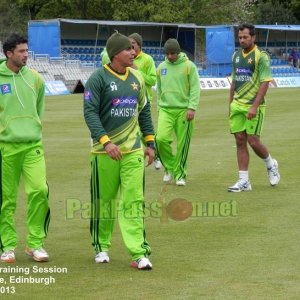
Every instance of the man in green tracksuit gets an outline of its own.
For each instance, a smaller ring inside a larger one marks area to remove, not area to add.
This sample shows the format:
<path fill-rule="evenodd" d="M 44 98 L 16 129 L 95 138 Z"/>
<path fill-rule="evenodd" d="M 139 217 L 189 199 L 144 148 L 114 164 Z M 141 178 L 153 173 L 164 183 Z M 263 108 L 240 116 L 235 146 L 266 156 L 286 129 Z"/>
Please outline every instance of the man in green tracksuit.
<path fill-rule="evenodd" d="M 176 39 L 170 39 L 166 41 L 164 48 L 167 59 L 157 67 L 157 87 L 159 111 L 158 124 L 156 138 L 156 143 L 159 156 L 162 163 L 165 169 L 165 173 L 163 179 L 164 182 L 170 182 L 173 176 L 176 181 L 176 185 L 181 186 L 186 186 L 187 162 L 192 133 L 194 125 L 194 117 L 200 98 L 200 92 L 199 79 L 196 65 L 188 59 L 186 55 L 181 52 L 180 45 Z M 172 154 L 173 131 L 177 139 L 177 149 L 176 154 Z"/>
<path fill-rule="evenodd" d="M 7 263 L 15 262 L 15 249 L 17 245 L 17 236 L 14 223 L 14 216 L 20 177 L 23 176 L 27 197 L 27 226 L 28 230 L 26 254 L 32 256 L 35 261 L 48 261 L 48 254 L 42 247 L 47 234 L 50 215 L 48 204 L 48 187 L 46 181 L 46 175 L 43 145 L 41 141 L 42 133 L 41 116 L 44 110 L 44 95 L 45 87 L 44 82 L 38 73 L 30 69 L 26 65 L 28 54 L 27 40 L 16 34 L 12 34 L 3 44 L 3 49 L 6 59 L 0 61 L 0 247 L 3 252 L 0 260 Z"/>
<path fill-rule="evenodd" d="M 143 42 L 142 36 L 137 33 L 132 33 L 132 34 L 128 36 L 134 49 L 136 53 L 133 67 L 137 69 L 138 71 L 142 76 L 145 82 L 147 96 L 149 101 L 151 103 L 153 95 L 152 91 L 152 87 L 156 84 L 156 70 L 154 61 L 152 57 L 146 53 L 145 54 L 142 50 L 142 46 Z"/>
<path fill-rule="evenodd" d="M 136 52 L 133 66 L 132 67 L 138 70 L 138 71 L 142 76 L 145 82 L 147 97 L 151 105 L 153 96 L 152 88 L 156 83 L 156 72 L 155 63 L 152 57 L 146 53 L 142 52 L 143 39 L 141 35 L 137 33 L 133 33 L 128 36 L 135 51 Z M 157 170 L 161 169 L 162 165 L 158 157 L 156 157 L 154 162 L 154 166 Z"/>
<path fill-rule="evenodd" d="M 149 156 L 148 165 L 152 163 L 154 158 L 154 136 L 149 104 L 146 100 L 144 82 L 138 72 L 128 66 L 132 65 L 135 53 L 128 38 L 120 33 L 116 32 L 107 40 L 106 49 L 111 62 L 95 72 L 86 83 L 84 95 L 84 116 L 91 133 L 94 144 L 92 149 L 91 160 L 92 173 L 91 178 L 91 193 L 92 211 L 90 229 L 96 254 L 95 259 L 96 263 L 109 263 L 108 251 L 110 247 L 115 217 L 117 195 L 120 188 L 120 200 L 117 207 L 119 223 L 124 242 L 132 258 L 132 266 L 142 270 L 153 268 L 147 256 L 152 252 L 145 238 L 143 214 L 144 200 L 143 192 L 144 176 L 144 155 Z M 147 146 L 144 153 L 142 147 L 140 131 Z"/>

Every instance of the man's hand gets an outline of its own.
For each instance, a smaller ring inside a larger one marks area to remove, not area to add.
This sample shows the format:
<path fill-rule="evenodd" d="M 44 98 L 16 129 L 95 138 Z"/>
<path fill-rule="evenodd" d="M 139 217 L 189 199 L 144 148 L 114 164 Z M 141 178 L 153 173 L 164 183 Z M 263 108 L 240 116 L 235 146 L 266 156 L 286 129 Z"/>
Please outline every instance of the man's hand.
<path fill-rule="evenodd" d="M 194 119 L 195 111 L 191 109 L 188 109 L 187 112 L 186 117 L 187 121 L 190 121 Z"/>
<path fill-rule="evenodd" d="M 105 149 L 105 150 L 110 157 L 115 160 L 120 160 L 122 158 L 122 154 L 119 149 L 118 146 L 110 142 L 110 143 L 107 144 L 104 149 Z"/>
<path fill-rule="evenodd" d="M 146 147 L 144 151 L 144 155 L 145 157 L 148 156 L 148 161 L 146 167 L 147 167 L 153 163 L 155 156 L 155 150 L 149 147 Z"/>
<path fill-rule="evenodd" d="M 254 118 L 255 118 L 255 117 L 257 113 L 257 107 L 253 106 L 251 106 L 247 114 L 247 119 L 250 120 Z"/>

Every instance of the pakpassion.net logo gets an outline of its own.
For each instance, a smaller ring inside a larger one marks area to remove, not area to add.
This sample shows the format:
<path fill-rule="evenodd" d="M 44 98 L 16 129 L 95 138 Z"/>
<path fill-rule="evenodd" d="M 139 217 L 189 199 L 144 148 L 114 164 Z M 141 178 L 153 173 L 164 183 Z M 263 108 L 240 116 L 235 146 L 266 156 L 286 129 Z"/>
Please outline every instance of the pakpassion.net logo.
<path fill-rule="evenodd" d="M 175 198 L 168 202 L 163 199 L 159 199 L 158 201 L 149 202 L 133 201 L 128 205 L 122 204 L 118 199 L 110 201 L 106 204 L 99 205 L 98 203 L 94 205 L 89 202 L 83 202 L 78 199 L 71 198 L 66 200 L 66 219 L 82 218 L 83 219 L 97 218 L 102 219 L 115 219 L 119 217 L 134 219 L 137 218 L 151 218 L 160 219 L 161 222 L 166 222 L 170 220 L 181 221 L 191 218 L 212 217 L 233 217 L 237 216 L 237 201 L 233 200 L 227 201 L 213 201 L 201 202 L 191 201 L 181 198 Z"/>

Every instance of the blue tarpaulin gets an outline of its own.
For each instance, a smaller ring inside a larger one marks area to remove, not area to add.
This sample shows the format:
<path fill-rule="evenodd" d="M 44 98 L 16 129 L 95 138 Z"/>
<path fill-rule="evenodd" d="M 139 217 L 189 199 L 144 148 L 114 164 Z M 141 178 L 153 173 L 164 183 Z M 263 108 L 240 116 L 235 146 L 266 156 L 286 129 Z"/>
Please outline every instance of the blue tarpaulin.
<path fill-rule="evenodd" d="M 60 27 L 58 21 L 46 21 L 44 22 L 30 22 L 28 26 L 28 33 L 29 49 L 35 53 L 42 54 L 47 54 L 51 57 L 60 57 Z"/>
<path fill-rule="evenodd" d="M 206 29 L 206 64 L 207 68 L 213 75 L 218 76 L 225 76 L 231 72 L 231 59 L 235 48 L 234 41 L 234 32 L 233 27 L 229 27 L 223 26 L 225 27 L 211 27 Z"/>

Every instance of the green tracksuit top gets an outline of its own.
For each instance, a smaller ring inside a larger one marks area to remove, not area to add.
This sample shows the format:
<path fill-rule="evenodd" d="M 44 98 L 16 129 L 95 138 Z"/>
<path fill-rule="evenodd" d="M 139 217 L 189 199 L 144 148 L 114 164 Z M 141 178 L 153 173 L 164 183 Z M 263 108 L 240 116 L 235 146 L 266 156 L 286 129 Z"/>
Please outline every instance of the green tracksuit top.
<path fill-rule="evenodd" d="M 6 66 L 6 59 L 0 61 L 0 142 L 9 142 L 13 143 L 20 142 L 40 141 L 42 137 L 42 126 L 40 118 L 44 110 L 44 103 L 45 83 L 39 74 L 35 71 L 25 66 L 17 73 L 15 73 Z"/>
<path fill-rule="evenodd" d="M 150 111 L 150 107 L 145 94 L 145 89 L 144 82 L 139 73 L 135 70 L 131 68 L 126 68 L 126 73 L 121 75 L 116 73 L 106 64 L 104 67 L 99 69 L 91 75 L 85 86 L 84 99 L 84 114 L 85 120 L 90 130 L 94 143 L 92 153 L 98 153 L 105 152 L 103 146 L 106 142 L 110 141 L 119 146 L 121 152 L 126 153 L 141 149 L 141 142 L 140 131 L 142 132 L 145 142 L 154 142 L 154 134 Z"/>
<path fill-rule="evenodd" d="M 200 99 L 200 88 L 198 72 L 195 64 L 189 60 L 185 53 L 180 53 L 177 60 L 173 63 L 168 60 L 167 59 L 158 66 L 157 71 L 157 82 L 158 104 L 160 108 L 183 108 L 196 110 Z"/>
<path fill-rule="evenodd" d="M 101 53 L 100 56 L 101 54 L 101 61 L 102 65 L 104 65 L 110 63 L 110 59 L 107 52 L 106 48 L 104 48 Z"/>
<path fill-rule="evenodd" d="M 139 72 L 142 76 L 145 82 L 146 90 L 148 98 L 151 104 L 152 98 L 152 86 L 154 86 L 156 82 L 156 71 L 155 64 L 153 58 L 149 55 L 141 51 L 136 57 L 134 61 L 134 63 L 137 67 Z"/>

